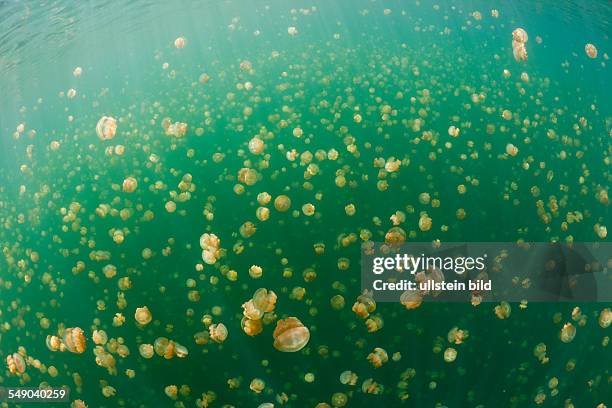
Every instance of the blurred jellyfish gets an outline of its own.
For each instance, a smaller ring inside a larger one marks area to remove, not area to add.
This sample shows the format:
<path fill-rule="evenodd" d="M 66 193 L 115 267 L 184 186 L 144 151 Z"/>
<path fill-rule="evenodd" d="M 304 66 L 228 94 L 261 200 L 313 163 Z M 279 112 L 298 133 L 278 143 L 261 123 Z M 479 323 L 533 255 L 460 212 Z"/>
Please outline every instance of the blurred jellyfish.
<path fill-rule="evenodd" d="M 587 43 L 585 46 L 585 52 L 588 57 L 592 59 L 596 58 L 598 54 L 598 51 L 594 44 L 590 44 L 592 43 Z"/>
<path fill-rule="evenodd" d="M 109 140 L 113 139 L 116 133 L 117 123 L 115 119 L 111 117 L 102 116 L 98 122 L 96 126 L 96 132 L 98 136 L 101 140 Z"/>

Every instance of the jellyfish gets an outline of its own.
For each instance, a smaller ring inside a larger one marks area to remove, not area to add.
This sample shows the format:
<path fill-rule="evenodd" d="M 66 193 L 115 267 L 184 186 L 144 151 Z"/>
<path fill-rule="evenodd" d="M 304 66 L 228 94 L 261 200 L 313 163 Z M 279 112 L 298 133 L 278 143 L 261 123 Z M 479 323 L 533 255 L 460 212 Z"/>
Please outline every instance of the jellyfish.
<path fill-rule="evenodd" d="M 114 138 L 116 133 L 117 124 L 116 120 L 112 117 L 102 116 L 98 122 L 96 126 L 96 132 L 98 136 L 102 140 L 110 140 Z"/>
<path fill-rule="evenodd" d="M 146 306 L 141 307 L 136 309 L 134 317 L 138 324 L 144 326 L 148 324 L 152 321 L 152 315 L 147 306 Z"/>
<path fill-rule="evenodd" d="M 562 328 L 560 332 L 560 338 L 562 342 L 567 343 L 571 342 L 574 338 L 576 334 L 576 328 L 570 323 L 566 323 Z"/>
<path fill-rule="evenodd" d="M 209 326 L 210 339 L 218 343 L 222 343 L 226 340 L 228 335 L 228 331 L 225 325 L 221 323 L 217 324 L 213 324 Z"/>
<path fill-rule="evenodd" d="M 63 343 L 68 351 L 79 354 L 84 352 L 86 347 L 86 339 L 83 330 L 78 327 L 73 328 L 67 328 L 64 333 L 63 339 Z"/>
<path fill-rule="evenodd" d="M 449 347 L 444 352 L 444 361 L 448 363 L 454 362 L 457 356 L 457 352 L 455 348 Z"/>
<path fill-rule="evenodd" d="M 184 37 L 177 37 L 174 42 L 174 46 L 178 49 L 181 49 L 185 47 L 186 43 L 186 41 Z"/>
<path fill-rule="evenodd" d="M 592 59 L 596 58 L 598 54 L 598 51 L 594 44 L 590 44 L 592 43 L 587 43 L 585 46 L 585 52 L 588 57 Z"/>
<path fill-rule="evenodd" d="M 289 318 L 279 320 L 273 334 L 274 342 L 273 344 L 276 349 L 283 352 L 297 352 L 306 346 L 310 338 L 310 333 L 307 327 L 302 324 L 301 321 L 294 317 L 287 317 Z"/>
<path fill-rule="evenodd" d="M 135 178 L 130 176 L 123 180 L 122 188 L 123 192 L 132 193 L 136 190 L 138 186 L 138 182 Z"/>

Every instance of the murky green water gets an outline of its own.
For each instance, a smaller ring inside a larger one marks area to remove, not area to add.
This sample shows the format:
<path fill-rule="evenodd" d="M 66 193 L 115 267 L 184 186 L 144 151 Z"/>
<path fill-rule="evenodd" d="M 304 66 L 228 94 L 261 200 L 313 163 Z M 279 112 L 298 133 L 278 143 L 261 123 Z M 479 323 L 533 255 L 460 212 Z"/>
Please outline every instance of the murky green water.
<path fill-rule="evenodd" d="M 425 304 L 410 311 L 400 304 L 378 304 L 368 317 L 354 312 L 360 286 L 360 243 L 400 237 L 409 241 L 608 241 L 612 120 L 610 91 L 610 4 L 604 1 L 558 2 L 546 1 L 485 2 L 343 1 L 273 1 L 61 2 L 0 2 L 0 247 L 0 355 L 9 362 L 0 376 L 1 386 L 71 386 L 71 400 L 82 400 L 90 407 L 173 407 L 216 406 L 255 407 L 265 402 L 293 407 L 364 406 L 471 407 L 601 407 L 612 402 L 609 308 L 610 304 L 512 304 L 511 316 L 499 320 L 492 304 Z M 242 330 L 243 307 L 259 287 L 276 292 L 275 309 L 247 324 L 262 325 L 262 333 L 251 337 Z M 303 325 L 297 339 L 309 342 L 298 352 L 280 352 L 273 345 L 278 320 L 295 316 Z M 138 352 L 140 344 L 152 344 L 161 336 L 187 348 L 189 355 L 145 358 Z M 528 33 L 526 61 L 513 58 L 513 31 L 519 27 Z M 200 238 L 205 232 L 219 237 L 220 247 L 207 248 L 210 263 L 203 262 Z M 377 347 L 385 350 L 389 360 L 377 369 L 367 357 Z M 560 329 L 570 321 L 578 330 L 570 343 L 560 341 Z M 147 305 L 153 321 L 139 326 L 135 320 L 136 308 Z M 226 326 L 227 339 L 210 337 L 210 324 Z M 359 376 L 354 385 L 341 383 L 340 374 L 347 369 Z M 464 342 L 447 335 L 454 326 L 470 333 Z M 95 348 L 93 330 L 104 330 L 109 340 Z M 182 389 L 173 401 L 164 390 L 170 384 Z M 444 350 L 456 349 L 456 361 L 444 362 Z M 78 333 L 65 328 L 80 328 L 87 339 L 82 351 Z M 290 209 L 282 211 L 280 195 L 290 198 Z M 546 344 L 546 356 L 533 354 L 539 343 Z M 253 264 L 262 267 L 262 276 L 248 273 Z"/>

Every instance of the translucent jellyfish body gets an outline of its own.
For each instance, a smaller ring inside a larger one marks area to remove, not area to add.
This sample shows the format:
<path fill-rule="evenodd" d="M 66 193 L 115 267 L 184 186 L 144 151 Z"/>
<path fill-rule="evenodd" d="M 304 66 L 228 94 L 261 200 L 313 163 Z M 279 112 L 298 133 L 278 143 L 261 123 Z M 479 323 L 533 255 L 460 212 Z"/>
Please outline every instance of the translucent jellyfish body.
<path fill-rule="evenodd" d="M 152 319 L 152 315 L 150 311 L 146 305 L 142 307 L 136 309 L 134 317 L 138 324 L 142 325 L 142 326 L 146 325 L 151 322 Z"/>
<path fill-rule="evenodd" d="M 289 317 L 285 319 L 279 320 L 273 334 L 274 342 L 273 344 L 276 349 L 283 352 L 297 352 L 306 346 L 310 338 L 310 331 L 303 325 L 301 321 L 294 317 Z"/>
<path fill-rule="evenodd" d="M 210 339 L 218 343 L 222 343 L 226 340 L 228 335 L 228 331 L 225 325 L 221 323 L 217 324 L 213 324 L 209 326 Z"/>
<path fill-rule="evenodd" d="M 116 133 L 117 125 L 116 119 L 112 117 L 102 116 L 99 120 L 96 126 L 96 132 L 98 136 L 102 140 L 110 140 L 114 138 Z"/>
<path fill-rule="evenodd" d="M 75 328 L 67 328 L 64 333 L 63 340 L 64 345 L 67 350 L 73 353 L 84 353 L 86 346 L 86 339 L 83 330 L 77 327 Z"/>

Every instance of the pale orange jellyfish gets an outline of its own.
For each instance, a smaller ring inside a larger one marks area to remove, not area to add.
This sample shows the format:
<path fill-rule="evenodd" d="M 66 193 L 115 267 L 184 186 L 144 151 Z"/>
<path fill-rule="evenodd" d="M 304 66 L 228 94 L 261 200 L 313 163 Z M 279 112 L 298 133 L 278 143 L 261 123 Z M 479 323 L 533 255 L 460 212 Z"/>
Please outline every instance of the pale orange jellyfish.
<path fill-rule="evenodd" d="M 289 318 L 279 320 L 273 333 L 274 343 L 274 347 L 278 350 L 284 352 L 296 352 L 302 349 L 308 342 L 310 338 L 310 331 L 301 322 L 301 321 L 294 317 L 287 317 Z"/>

